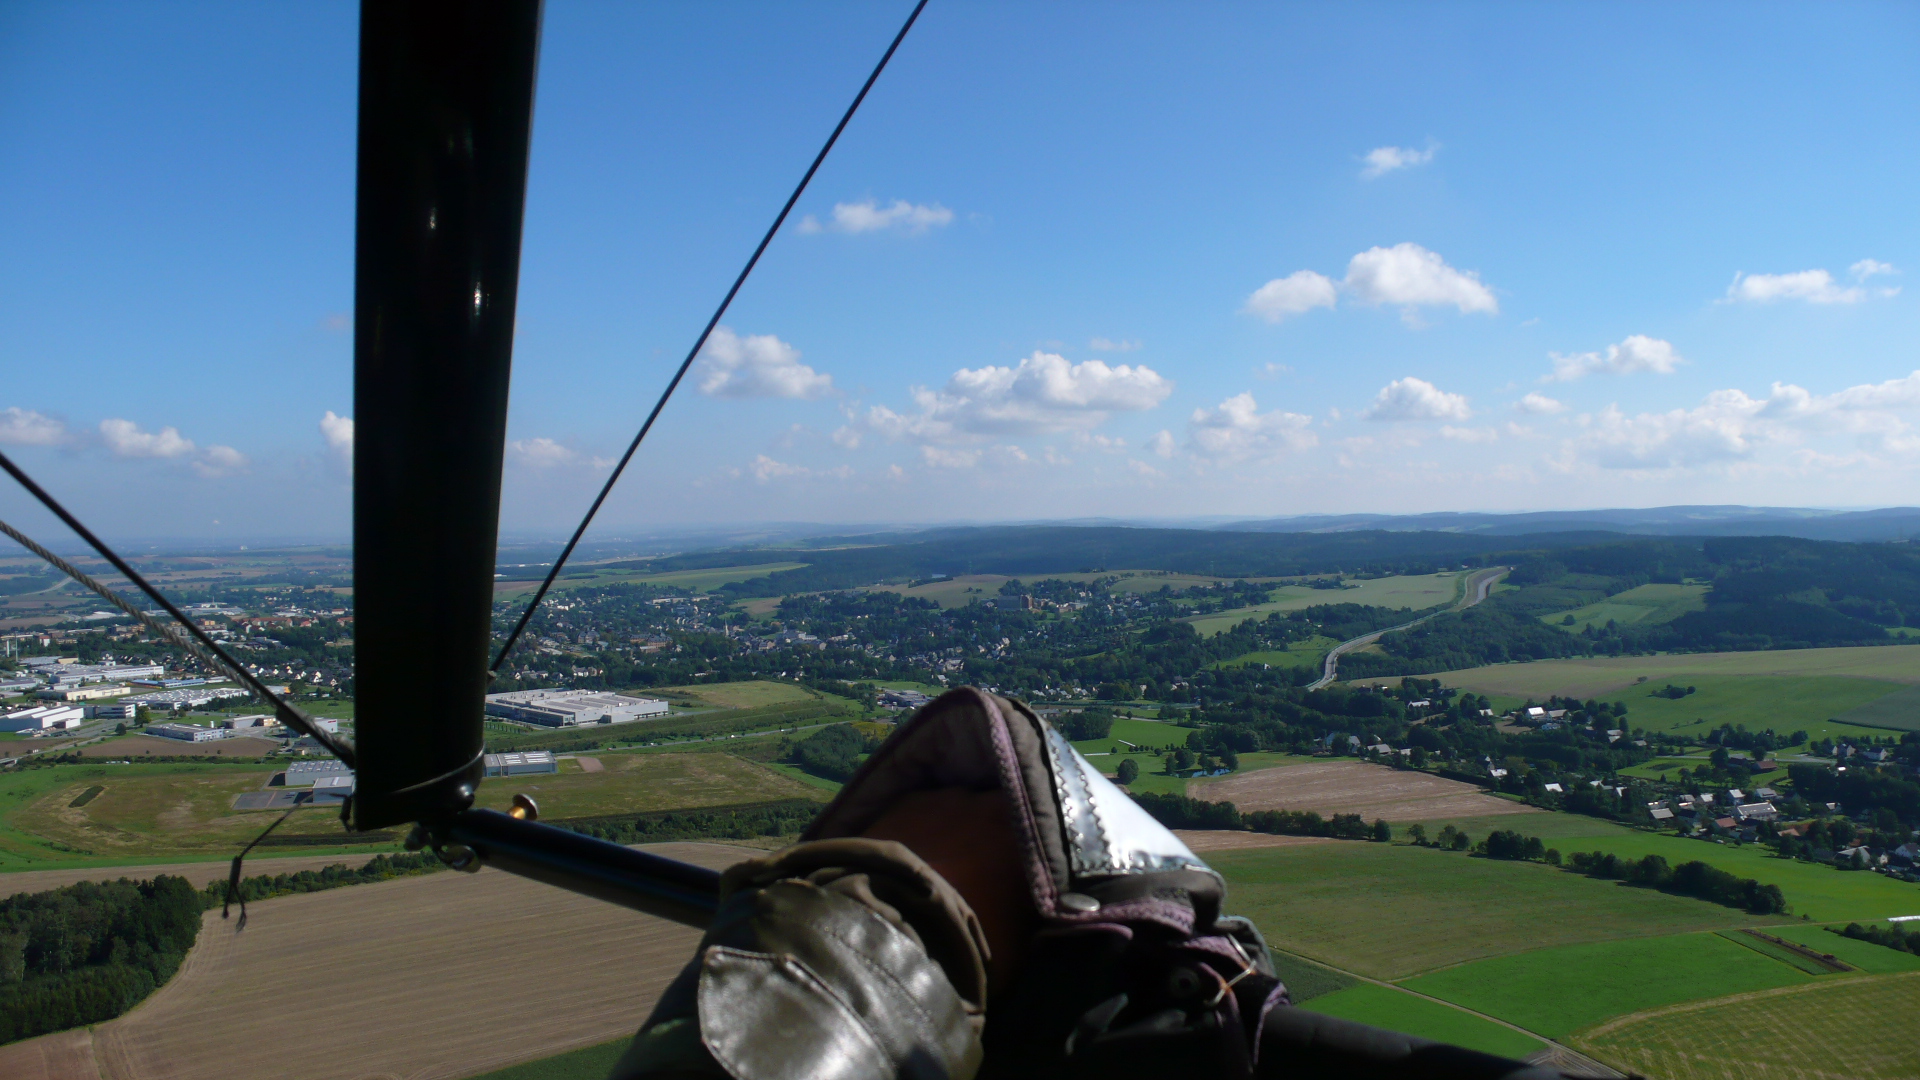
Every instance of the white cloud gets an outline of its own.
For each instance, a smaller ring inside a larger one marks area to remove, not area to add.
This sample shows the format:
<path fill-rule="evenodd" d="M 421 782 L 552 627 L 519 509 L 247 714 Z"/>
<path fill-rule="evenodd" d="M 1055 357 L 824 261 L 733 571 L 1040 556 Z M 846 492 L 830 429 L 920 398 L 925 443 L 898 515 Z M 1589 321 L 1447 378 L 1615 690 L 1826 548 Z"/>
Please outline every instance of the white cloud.
<path fill-rule="evenodd" d="M 831 440 L 834 444 L 848 450 L 858 449 L 862 440 L 862 433 L 849 425 L 843 425 L 832 433 Z"/>
<path fill-rule="evenodd" d="M 60 445 L 68 440 L 68 431 L 61 421 L 32 410 L 10 407 L 0 412 L 0 445 L 45 446 Z"/>
<path fill-rule="evenodd" d="M 1462 313 L 1498 313 L 1498 300 L 1475 272 L 1459 270 L 1448 265 L 1441 256 L 1415 243 L 1401 243 L 1389 248 L 1375 246 L 1350 258 L 1345 278 L 1337 283 L 1315 271 L 1303 270 L 1269 281 L 1249 297 L 1242 310 L 1276 323 L 1318 307 L 1336 307 L 1338 294 L 1344 292 L 1356 303 L 1371 306 L 1389 304 L 1401 306 L 1408 325 L 1418 326 L 1415 309 L 1425 306 L 1452 306 Z"/>
<path fill-rule="evenodd" d="M 1148 448 L 1156 455 L 1164 459 L 1169 459 L 1173 456 L 1175 449 L 1175 440 L 1170 431 L 1163 429 L 1148 440 Z"/>
<path fill-rule="evenodd" d="M 1263 285 L 1248 298 L 1243 310 L 1275 324 L 1318 307 L 1333 308 L 1337 300 L 1335 284 L 1327 277 L 1311 270 L 1300 270 L 1284 278 L 1276 278 Z"/>
<path fill-rule="evenodd" d="M 1498 440 L 1498 432 L 1492 428 L 1463 428 L 1445 424 L 1440 430 L 1442 436 L 1450 440 L 1471 443 L 1488 443 Z"/>
<path fill-rule="evenodd" d="M 1447 265 L 1439 255 L 1414 243 L 1401 243 L 1390 248 L 1374 247 L 1353 257 L 1350 261 L 1343 288 L 1361 303 L 1414 306 L 1453 306 L 1462 313 L 1479 312 L 1498 313 L 1498 303 L 1492 291 L 1472 272 L 1464 272 Z"/>
<path fill-rule="evenodd" d="M 1567 407 L 1564 403 L 1537 392 L 1529 392 L 1513 407 L 1519 412 L 1535 415 L 1550 415 L 1566 411 Z"/>
<path fill-rule="evenodd" d="M 319 427 L 329 448 L 350 460 L 353 454 L 355 429 L 354 420 L 350 417 L 339 416 L 329 409 L 320 421 Z"/>
<path fill-rule="evenodd" d="M 1431 144 L 1425 151 L 1393 146 L 1374 148 L 1362 159 L 1365 163 L 1359 175 L 1362 179 L 1371 180 L 1394 171 L 1426 164 L 1432 160 L 1438 148 L 1437 144 Z"/>
<path fill-rule="evenodd" d="M 1090 340 L 1089 347 L 1092 351 L 1105 352 L 1126 352 L 1137 351 L 1143 347 L 1143 343 L 1136 340 L 1117 340 L 1100 337 L 1095 337 Z"/>
<path fill-rule="evenodd" d="M 535 468 L 548 468 L 571 464 L 580 457 L 575 451 L 549 438 L 538 437 L 530 439 L 509 441 L 507 450 L 518 463 Z"/>
<path fill-rule="evenodd" d="M 929 445 L 920 447 L 923 462 L 930 467 L 941 468 L 969 468 L 977 464 L 981 457 L 981 452 L 977 450 L 952 449 Z"/>
<path fill-rule="evenodd" d="M 1890 297 L 1899 294 L 1899 287 L 1868 288 L 1863 284 L 1872 277 L 1899 273 L 1896 267 L 1873 259 L 1863 259 L 1849 267 L 1850 274 L 1860 285 L 1842 287 L 1830 272 L 1822 268 L 1783 274 L 1736 274 L 1723 302 L 1769 303 L 1786 300 L 1798 300 L 1818 304 L 1853 304 L 1875 297 Z"/>
<path fill-rule="evenodd" d="M 117 456 L 131 458 L 176 458 L 191 454 L 195 449 L 195 443 L 181 436 L 175 427 L 164 427 L 158 434 L 142 431 L 134 422 L 123 419 L 108 419 L 102 421 L 99 428 L 103 439 L 109 449 Z"/>
<path fill-rule="evenodd" d="M 1076 432 L 1073 437 L 1076 445 L 1109 453 L 1123 452 L 1127 444 L 1123 438 L 1082 432 Z"/>
<path fill-rule="evenodd" d="M 1278 410 L 1261 414 L 1251 393 L 1244 392 L 1227 399 L 1214 409 L 1196 408 L 1189 418 L 1189 448 L 1198 455 L 1221 462 L 1273 457 L 1290 450 L 1301 450 L 1317 445 L 1317 436 L 1311 431 L 1312 417 Z"/>
<path fill-rule="evenodd" d="M 820 397 L 832 391 L 832 378 L 800 362 L 800 352 L 772 335 L 750 335 L 743 338 L 724 326 L 716 328 L 701 351 L 701 392 L 711 396 L 737 398 L 764 397 L 811 399 Z"/>
<path fill-rule="evenodd" d="M 1416 377 L 1406 377 L 1390 383 L 1379 392 L 1370 408 L 1363 414 L 1367 419 L 1381 421 L 1448 420 L 1464 420 L 1472 416 L 1467 399 L 1462 395 L 1442 391 L 1432 384 Z"/>
<path fill-rule="evenodd" d="M 1549 353 L 1556 370 L 1542 381 L 1572 381 L 1594 373 L 1622 375 L 1645 372 L 1671 375 L 1684 360 L 1677 354 L 1669 342 L 1642 335 L 1631 335 L 1616 345 L 1609 345 L 1604 352 L 1591 352 L 1568 355 Z"/>
<path fill-rule="evenodd" d="M 872 406 L 864 419 L 865 425 L 889 438 L 951 444 L 997 434 L 1028 434 L 1090 430 L 1105 422 L 1113 412 L 1142 411 L 1159 405 L 1172 391 L 1173 383 L 1141 364 L 1111 366 L 1097 359 L 1073 364 L 1059 355 L 1038 351 L 1011 367 L 990 366 L 956 371 L 941 390 L 914 388 L 913 398 L 920 411 L 916 414 L 901 413 L 884 406 Z"/>
<path fill-rule="evenodd" d="M 1130 470 L 1141 477 L 1151 479 L 1163 476 L 1162 471 L 1144 462 L 1134 459 L 1128 459 L 1127 466 Z"/>
<path fill-rule="evenodd" d="M 194 469 L 202 476 L 214 477 L 226 475 L 246 470 L 250 463 L 246 456 L 232 447 L 221 445 L 211 445 L 204 450 L 199 460 L 193 462 Z"/>
<path fill-rule="evenodd" d="M 954 220 L 954 212 L 938 204 L 913 204 L 901 199 L 883 207 L 871 198 L 857 203 L 837 203 L 833 209 L 830 222 L 823 224 L 811 215 L 804 217 L 799 227 L 802 233 L 814 234 L 831 230 L 851 234 L 890 230 L 911 235 L 921 234 L 933 228 L 946 226 Z"/>

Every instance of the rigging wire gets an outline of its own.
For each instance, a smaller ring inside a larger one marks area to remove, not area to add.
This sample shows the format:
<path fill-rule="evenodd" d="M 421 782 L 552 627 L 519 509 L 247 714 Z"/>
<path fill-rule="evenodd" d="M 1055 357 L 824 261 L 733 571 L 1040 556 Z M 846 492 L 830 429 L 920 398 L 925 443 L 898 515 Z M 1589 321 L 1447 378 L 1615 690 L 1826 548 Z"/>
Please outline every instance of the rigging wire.
<path fill-rule="evenodd" d="M 351 768 L 355 765 L 354 747 L 349 741 L 324 731 L 312 718 L 276 694 L 210 638 L 205 632 L 5 455 L 0 452 L 0 466 L 15 479 L 125 577 L 169 614 L 190 637 L 140 611 L 118 594 L 4 521 L 0 521 L 0 531 L 165 639 L 187 650 L 208 667 L 225 672 L 274 709 L 276 718 L 287 727 L 313 738 Z"/>
<path fill-rule="evenodd" d="M 490 682 L 496 675 L 618 480 L 730 305 L 763 254 L 927 4 L 928 0 L 918 2 L 837 124 L 734 281 L 641 426 L 496 655 L 487 672 Z"/>

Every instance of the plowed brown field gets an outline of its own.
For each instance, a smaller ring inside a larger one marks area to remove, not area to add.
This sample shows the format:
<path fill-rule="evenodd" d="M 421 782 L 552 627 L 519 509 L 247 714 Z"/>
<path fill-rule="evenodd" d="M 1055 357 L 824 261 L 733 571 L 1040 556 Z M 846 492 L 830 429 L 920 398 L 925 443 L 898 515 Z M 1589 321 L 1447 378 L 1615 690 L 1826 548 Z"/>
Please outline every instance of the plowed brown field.
<path fill-rule="evenodd" d="M 1475 786 L 1414 771 L 1399 770 L 1380 765 L 1348 761 L 1265 769 L 1208 781 L 1190 782 L 1189 795 L 1210 801 L 1231 801 L 1240 811 L 1285 809 L 1323 813 L 1357 813 L 1368 819 L 1382 818 L 1392 821 L 1423 821 L 1446 817 L 1470 817 L 1533 812 L 1533 808 L 1487 795 Z"/>
<path fill-rule="evenodd" d="M 65 1032 L 0 1048 L 0 1076 L 55 1080 L 345 1080 L 458 1078 L 609 1041 L 634 1031 L 698 940 L 697 931 L 496 871 L 447 873 L 278 899 L 252 905 L 249 926 L 241 935 L 210 911 L 197 944 L 174 979 L 130 1014 L 86 1032 Z M 753 852 L 715 844 L 661 844 L 648 849 L 714 867 L 728 866 Z"/>

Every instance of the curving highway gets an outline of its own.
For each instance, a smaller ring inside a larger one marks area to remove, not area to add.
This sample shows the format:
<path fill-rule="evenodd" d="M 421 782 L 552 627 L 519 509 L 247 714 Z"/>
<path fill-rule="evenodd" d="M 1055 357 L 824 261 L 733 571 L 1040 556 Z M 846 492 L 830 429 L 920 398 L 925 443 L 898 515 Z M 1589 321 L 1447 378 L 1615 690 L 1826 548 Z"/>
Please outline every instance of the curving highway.
<path fill-rule="evenodd" d="M 1322 677 L 1309 685 L 1307 690 L 1319 689 L 1337 680 L 1338 659 L 1346 653 L 1373 643 L 1385 634 L 1413 627 L 1445 612 L 1435 612 L 1426 616 L 1395 626 L 1379 630 L 1342 642 L 1334 647 L 1325 657 Z M 1512 569 L 1504 566 L 1490 568 L 1476 572 L 1468 578 L 1462 599 L 1446 611 L 1457 611 L 1473 606 L 1486 599 L 1495 583 Z"/>

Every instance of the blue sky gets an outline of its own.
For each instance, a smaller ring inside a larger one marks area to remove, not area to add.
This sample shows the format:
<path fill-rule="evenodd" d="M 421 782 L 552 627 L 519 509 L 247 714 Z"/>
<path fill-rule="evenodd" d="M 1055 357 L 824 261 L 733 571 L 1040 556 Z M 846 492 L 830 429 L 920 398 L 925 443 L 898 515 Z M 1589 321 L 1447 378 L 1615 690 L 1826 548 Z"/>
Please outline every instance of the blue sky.
<path fill-rule="evenodd" d="M 1920 380 L 1915 301 L 1919 9 L 1898 5 L 1029 5 L 934 1 L 755 275 L 605 513 L 603 534 L 677 524 L 767 521 L 877 522 L 1571 508 L 1696 503 L 1856 506 L 1920 503 Z M 355 9 L 349 4 L 167 5 L 39 4 L 0 7 L 0 443 L 109 534 L 217 538 L 342 535 L 348 530 Z M 569 527 L 906 10 L 905 4 L 593 4 L 552 0 L 547 7 L 524 256 L 504 525 L 516 533 Z M 11 490 L 0 514 L 46 528 Z"/>

